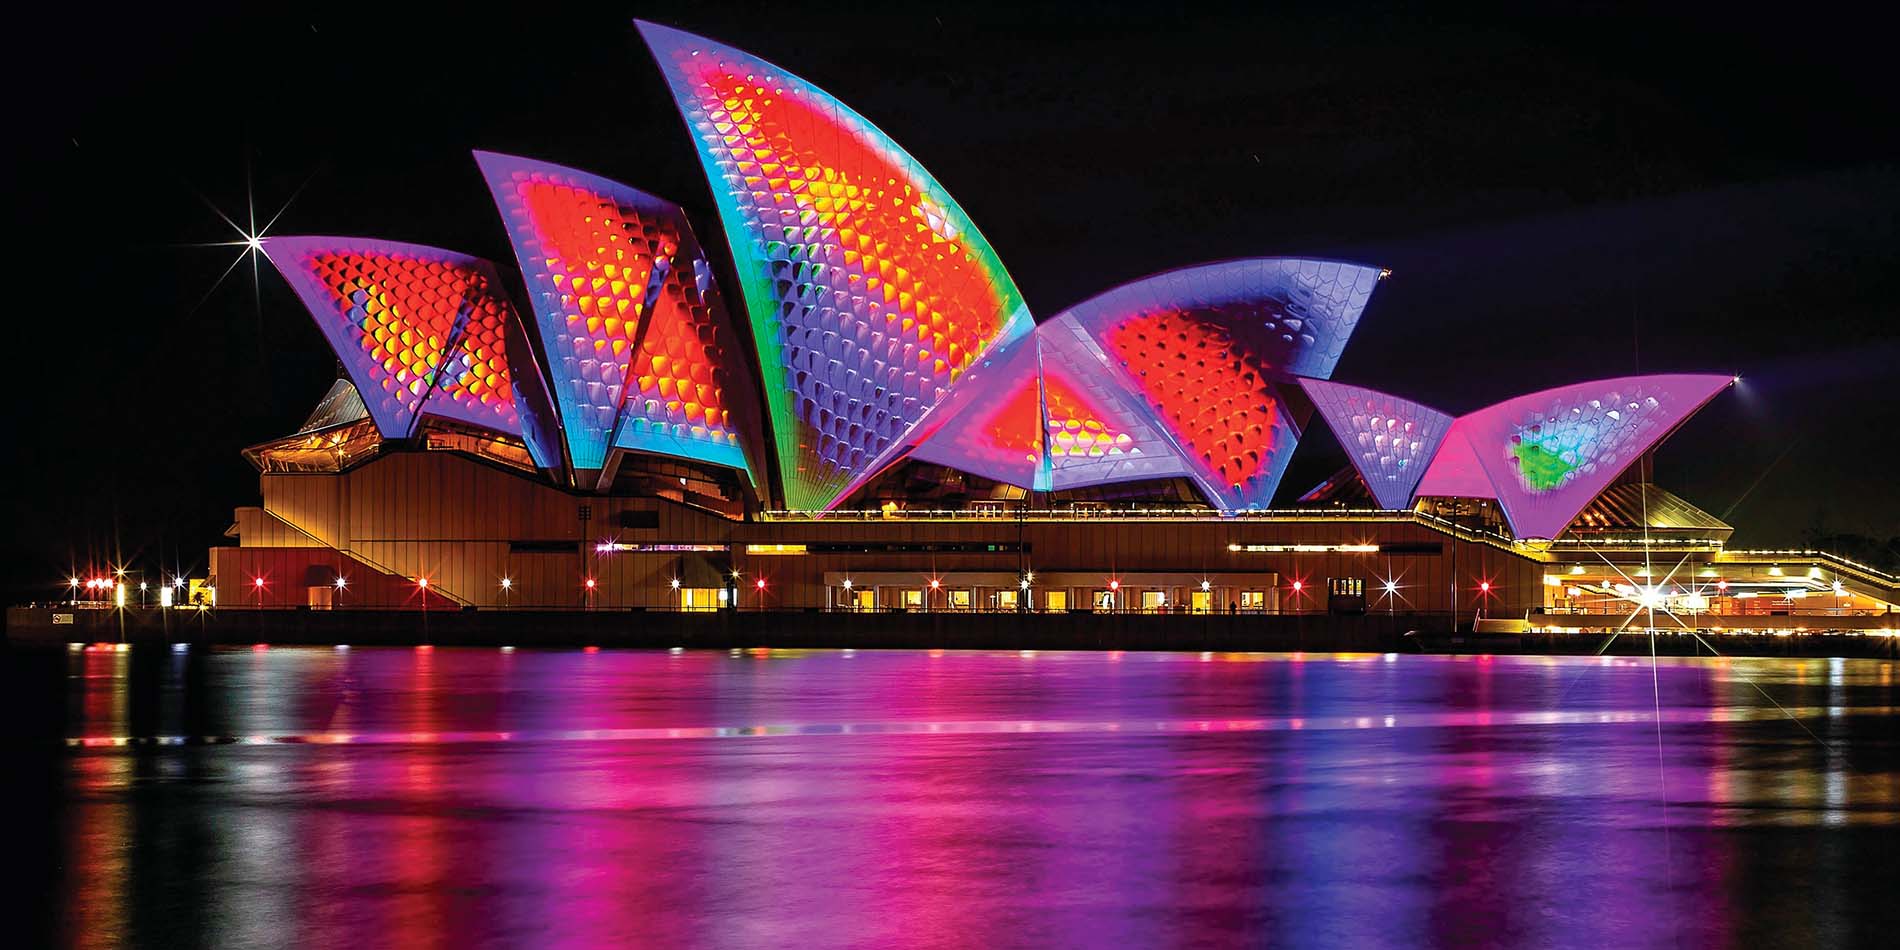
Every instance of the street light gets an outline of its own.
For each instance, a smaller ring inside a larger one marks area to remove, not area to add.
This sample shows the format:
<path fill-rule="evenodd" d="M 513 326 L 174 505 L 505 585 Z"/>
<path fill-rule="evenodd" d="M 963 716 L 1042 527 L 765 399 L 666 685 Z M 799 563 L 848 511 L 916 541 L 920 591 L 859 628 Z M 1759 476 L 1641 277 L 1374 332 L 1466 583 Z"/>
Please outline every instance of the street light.
<path fill-rule="evenodd" d="M 333 584 L 335 591 L 333 606 L 340 606 L 343 592 L 345 591 L 348 585 L 346 577 L 339 575 L 334 579 Z"/>
<path fill-rule="evenodd" d="M 504 602 L 504 607 L 508 606 L 512 587 L 512 578 L 505 576 L 500 581 L 500 588 Z"/>

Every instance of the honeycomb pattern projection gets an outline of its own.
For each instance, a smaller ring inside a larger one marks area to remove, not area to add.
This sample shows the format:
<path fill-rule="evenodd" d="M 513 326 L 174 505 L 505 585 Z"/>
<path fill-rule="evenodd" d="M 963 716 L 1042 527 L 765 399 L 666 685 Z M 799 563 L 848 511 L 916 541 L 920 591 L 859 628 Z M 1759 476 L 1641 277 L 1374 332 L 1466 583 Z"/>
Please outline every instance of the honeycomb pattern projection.
<path fill-rule="evenodd" d="M 740 469 L 758 484 L 746 439 L 757 430 L 754 411 L 756 396 L 746 370 L 746 358 L 734 333 L 710 266 L 692 232 L 682 222 L 680 248 L 662 281 L 634 354 L 632 384 L 627 390 L 613 444 L 618 448 L 680 456 Z"/>
<path fill-rule="evenodd" d="M 1035 335 L 1026 334 L 992 350 L 992 354 L 959 379 L 952 396 L 918 428 L 922 430 L 942 421 L 910 453 L 918 459 L 952 467 L 1029 490 L 1047 490 L 1048 468 L 1042 433 L 1043 405 Z"/>
<path fill-rule="evenodd" d="M 572 168 L 478 151 L 475 156 L 502 216 L 522 272 L 546 359 L 546 373 L 574 469 L 601 469 L 615 433 L 641 324 L 680 247 L 685 222 L 677 206 L 631 188 Z"/>
<path fill-rule="evenodd" d="M 388 438 L 408 438 L 446 363 L 458 390 L 440 405 L 453 414 L 468 408 L 480 424 L 497 426 L 511 434 L 519 427 L 502 425 L 515 414 L 505 358 L 498 347 L 488 351 L 480 338 L 470 347 L 487 355 L 465 359 L 455 340 L 467 323 L 500 325 L 510 313 L 505 298 L 498 295 L 493 267 L 476 258 L 426 246 L 352 238 L 288 237 L 265 240 L 264 252 L 297 293 L 350 376 L 381 433 Z M 494 407 L 488 412 L 473 412 L 481 406 Z"/>
<path fill-rule="evenodd" d="M 1231 261 L 1180 269 L 1127 284 L 1076 306 L 1067 313 L 1096 338 L 1127 386 L 1137 392 L 1196 471 L 1197 478 L 1216 504 L 1229 509 L 1259 508 L 1269 503 L 1299 438 L 1299 429 L 1276 385 L 1297 376 L 1329 377 L 1378 280 L 1379 269 L 1340 262 L 1266 258 Z"/>
<path fill-rule="evenodd" d="M 511 352 L 523 355 L 515 365 L 513 380 L 522 434 L 537 468 L 557 471 L 563 468 L 563 455 L 558 435 L 559 428 L 552 402 L 529 336 L 532 331 L 517 311 L 515 318 L 505 323 L 504 337 Z"/>
<path fill-rule="evenodd" d="M 1117 482 L 1192 475 L 1190 467 L 1132 393 L 1119 385 L 1119 375 L 1110 371 L 1105 354 L 1072 318 L 1062 317 L 1037 327 L 1042 360 L 1046 438 L 1049 448 L 1052 490 L 1081 488 Z"/>
<path fill-rule="evenodd" d="M 1394 510 L 1410 507 L 1414 491 L 1454 420 L 1450 415 L 1410 401 L 1365 388 L 1313 379 L 1301 379 L 1299 383 L 1312 400 L 1381 507 Z"/>
<path fill-rule="evenodd" d="M 1732 382 L 1729 376 L 1680 374 L 1627 377 L 1582 383 L 1516 397 L 1460 419 L 1466 438 L 1494 488 L 1514 533 L 1521 538 L 1555 538 L 1625 469 Z"/>
<path fill-rule="evenodd" d="M 862 117 L 810 83 L 747 53 L 692 35 L 641 21 L 642 30 L 698 146 L 740 278 L 764 380 L 786 503 L 792 508 L 828 508 L 911 444 L 913 430 L 966 369 L 1010 333 L 1028 333 L 1021 296 L 988 243 L 939 183 L 916 161 Z"/>
<path fill-rule="evenodd" d="M 422 407 L 422 414 L 437 416 L 511 435 L 522 435 L 525 426 L 519 412 L 506 341 L 506 326 L 517 318 L 507 299 L 490 295 L 482 306 L 468 308 L 466 318 L 456 335 L 448 357 L 437 373 L 435 388 Z M 486 287 L 499 288 L 499 283 L 489 262 L 479 261 Z"/>

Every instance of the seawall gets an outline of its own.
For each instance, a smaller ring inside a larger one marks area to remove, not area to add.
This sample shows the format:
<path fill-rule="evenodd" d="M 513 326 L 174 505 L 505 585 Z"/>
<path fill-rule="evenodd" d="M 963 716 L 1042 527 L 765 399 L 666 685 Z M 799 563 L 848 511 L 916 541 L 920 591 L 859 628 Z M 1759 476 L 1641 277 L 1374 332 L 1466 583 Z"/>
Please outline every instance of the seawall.
<path fill-rule="evenodd" d="M 60 646 L 71 643 L 238 645 L 440 645 L 730 649 L 754 647 L 896 649 L 1168 650 L 1238 652 L 1425 652 L 1637 655 L 1650 652 L 1650 639 L 1639 632 L 1611 639 L 1604 634 L 1452 635 L 1449 616 L 1428 614 L 1278 615 L 900 613 L 457 610 L 444 611 L 338 610 L 261 610 L 226 607 L 213 610 L 8 608 L 5 638 L 13 647 Z M 1668 655 L 1708 654 L 1711 646 L 1724 655 L 1894 657 L 1897 638 L 1819 633 L 1793 636 L 1691 635 L 1666 633 L 1656 636 L 1656 651 Z"/>

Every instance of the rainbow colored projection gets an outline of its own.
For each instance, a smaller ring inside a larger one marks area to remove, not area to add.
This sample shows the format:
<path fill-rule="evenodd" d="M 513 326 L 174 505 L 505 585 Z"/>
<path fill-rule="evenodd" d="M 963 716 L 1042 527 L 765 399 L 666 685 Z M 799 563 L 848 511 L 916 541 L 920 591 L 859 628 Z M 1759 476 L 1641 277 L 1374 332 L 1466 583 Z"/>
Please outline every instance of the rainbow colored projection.
<path fill-rule="evenodd" d="M 1491 483 L 1515 535 L 1520 538 L 1555 538 L 1620 474 L 1733 381 L 1729 375 L 1678 374 L 1625 377 L 1574 384 L 1517 397 L 1459 419 L 1459 430 Z"/>
<path fill-rule="evenodd" d="M 701 158 L 738 278 L 752 346 L 730 320 L 709 259 L 679 206 L 621 183 L 561 165 L 484 152 L 475 156 L 503 219 L 529 295 L 532 328 L 510 307 L 488 262 L 430 247 L 346 238 L 271 238 L 265 249 L 308 307 L 385 437 L 410 438 L 427 415 L 523 437 L 539 467 L 560 470 L 572 488 L 604 490 L 619 452 L 660 454 L 731 467 L 748 475 L 762 504 L 805 510 L 832 508 L 906 456 L 1034 491 L 1063 491 L 1121 482 L 1191 478 L 1212 507 L 1229 512 L 1269 505 L 1313 409 L 1324 417 L 1381 507 L 1402 509 L 1421 496 L 1496 498 L 1519 538 L 1552 538 L 1632 463 L 1731 381 L 1727 375 L 1658 375 L 1602 380 L 1525 395 L 1461 417 L 1330 378 L 1383 272 L 1367 265 L 1296 258 L 1254 258 L 1183 267 L 1118 286 L 1037 324 L 993 250 L 942 186 L 884 133 L 812 84 L 746 52 L 676 30 L 638 22 Z"/>
<path fill-rule="evenodd" d="M 919 444 L 909 454 L 912 458 L 947 466 L 1027 489 L 1047 489 L 1049 460 L 1042 435 L 1043 388 L 1036 334 L 1023 334 L 996 348 L 961 378 L 951 397 L 918 428 Z"/>
<path fill-rule="evenodd" d="M 1047 440 L 1050 447 L 1051 489 L 1059 490 L 1130 481 L 1186 476 L 1192 471 L 1133 392 L 1122 387 L 1099 346 L 1072 317 L 1064 315 L 1038 327 L 1037 336 L 1043 356 Z"/>
<path fill-rule="evenodd" d="M 573 468 L 583 471 L 602 469 L 611 446 L 693 458 L 750 471 L 733 415 L 733 399 L 750 393 L 730 364 L 736 349 L 710 278 L 711 271 L 678 206 L 619 183 L 564 166 L 479 151 L 475 156 L 503 217 L 525 278 L 548 363 L 549 378 Z"/>
<path fill-rule="evenodd" d="M 503 335 L 514 316 L 489 262 L 438 248 L 369 239 L 309 236 L 268 238 L 263 243 L 264 252 L 300 298 L 340 360 L 380 432 L 387 438 L 411 438 L 421 415 L 426 413 L 518 435 L 521 431 Z"/>
<path fill-rule="evenodd" d="M 1125 387 L 1139 395 L 1211 499 L 1225 509 L 1264 508 L 1276 490 L 1303 426 L 1280 389 L 1296 376 L 1329 377 L 1380 276 L 1379 268 L 1329 261 L 1261 257 L 1179 269 L 1127 284 L 1079 304 L 1062 315 L 1084 329 L 1100 346 Z"/>
<path fill-rule="evenodd" d="M 638 22 L 699 150 L 733 255 L 760 360 L 786 504 L 796 508 L 829 508 L 909 444 L 910 433 L 972 363 L 1011 334 L 1030 331 L 1022 298 L 993 250 L 942 186 L 887 136 L 833 97 L 775 65 L 728 46 L 655 24 Z"/>
<path fill-rule="evenodd" d="M 1300 383 L 1348 455 L 1353 466 L 1383 509 L 1402 509 L 1410 506 L 1417 486 L 1453 422 L 1452 416 L 1421 404 L 1365 388 L 1315 379 L 1300 379 Z"/>

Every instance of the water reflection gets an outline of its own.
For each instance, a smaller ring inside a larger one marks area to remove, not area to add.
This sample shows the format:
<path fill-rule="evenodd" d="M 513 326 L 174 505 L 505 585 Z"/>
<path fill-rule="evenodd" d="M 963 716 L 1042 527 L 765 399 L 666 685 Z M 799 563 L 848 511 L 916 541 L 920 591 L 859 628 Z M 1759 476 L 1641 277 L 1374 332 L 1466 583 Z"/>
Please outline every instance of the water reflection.
<path fill-rule="evenodd" d="M 683 652 L 278 649 L 75 652 L 66 657 L 65 856 L 59 910 L 72 944 L 670 944 L 740 946 L 1232 943 L 1503 946 L 1724 945 L 1875 935 L 1895 914 L 1881 884 L 1900 868 L 1893 663 L 1849 660 L 1662 660 L 1423 657 L 783 651 Z"/>

